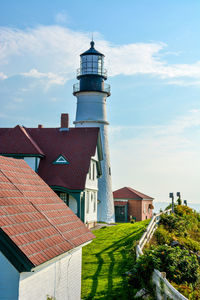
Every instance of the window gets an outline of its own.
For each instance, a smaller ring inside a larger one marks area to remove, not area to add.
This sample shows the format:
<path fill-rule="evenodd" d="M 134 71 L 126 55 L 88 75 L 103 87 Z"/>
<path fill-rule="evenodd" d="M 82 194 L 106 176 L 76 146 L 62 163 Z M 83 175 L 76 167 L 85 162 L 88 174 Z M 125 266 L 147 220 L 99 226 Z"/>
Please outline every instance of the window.
<path fill-rule="evenodd" d="M 59 197 L 69 206 L 69 195 L 66 193 L 60 193 Z"/>
<path fill-rule="evenodd" d="M 109 175 L 111 175 L 111 168 L 109 166 Z"/>
<path fill-rule="evenodd" d="M 93 192 L 90 192 L 90 197 L 91 205 L 91 209 L 93 207 L 93 203 L 92 203 L 94 200 Z"/>
<path fill-rule="evenodd" d="M 52 163 L 55 164 L 69 164 L 69 163 L 66 158 L 62 155 L 59 155 L 57 159 Z"/>
<path fill-rule="evenodd" d="M 93 208 L 93 212 L 96 212 L 96 199 L 97 201 L 96 196 L 96 192 L 94 192 L 94 199 Z"/>
<path fill-rule="evenodd" d="M 87 202 L 86 211 L 88 214 L 89 212 L 89 205 L 90 195 L 89 190 L 86 195 L 87 195 L 86 204 Z"/>
<path fill-rule="evenodd" d="M 89 178 L 91 181 L 92 177 L 92 171 L 91 164 L 90 162 L 89 173 Z"/>
<path fill-rule="evenodd" d="M 93 164 L 93 170 L 92 179 L 95 180 L 95 165 L 96 165 L 94 161 Z"/>
<path fill-rule="evenodd" d="M 89 173 L 89 179 L 91 180 L 95 180 L 96 178 L 96 162 L 91 160 L 90 164 Z"/>

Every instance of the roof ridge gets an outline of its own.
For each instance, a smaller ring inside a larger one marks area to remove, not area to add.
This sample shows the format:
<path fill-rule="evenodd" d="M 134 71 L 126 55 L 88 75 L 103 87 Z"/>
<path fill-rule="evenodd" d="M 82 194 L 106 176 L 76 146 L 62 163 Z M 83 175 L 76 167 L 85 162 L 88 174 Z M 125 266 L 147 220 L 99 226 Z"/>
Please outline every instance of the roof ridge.
<path fill-rule="evenodd" d="M 9 180 L 11 179 L 1 170 L 0 171 L 8 180 L 13 186 L 14 184 L 14 186 L 20 193 L 21 194 L 24 196 L 24 193 L 11 181 L 13 180 Z"/>
<path fill-rule="evenodd" d="M 129 191 L 131 191 L 135 193 L 140 197 L 142 196 L 140 195 L 147 196 L 148 198 L 152 198 L 153 200 L 153 198 L 147 195 L 142 192 L 136 190 L 132 188 L 128 187 Z"/>
<path fill-rule="evenodd" d="M 26 130 L 26 128 L 19 125 L 18 125 L 15 127 L 19 126 L 20 129 L 25 135 L 29 140 L 35 149 L 39 152 L 40 152 L 40 154 L 44 155 L 44 154 L 43 152 L 31 136 Z"/>

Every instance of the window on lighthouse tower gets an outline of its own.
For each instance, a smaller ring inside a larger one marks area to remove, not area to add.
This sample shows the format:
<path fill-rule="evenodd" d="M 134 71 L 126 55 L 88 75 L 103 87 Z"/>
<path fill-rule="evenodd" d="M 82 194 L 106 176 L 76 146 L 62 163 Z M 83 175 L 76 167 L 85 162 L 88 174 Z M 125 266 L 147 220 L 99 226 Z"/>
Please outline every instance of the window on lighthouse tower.
<path fill-rule="evenodd" d="M 103 57 L 99 55 L 85 55 L 81 57 L 81 75 L 91 74 L 95 74 L 102 75 L 103 71 Z"/>

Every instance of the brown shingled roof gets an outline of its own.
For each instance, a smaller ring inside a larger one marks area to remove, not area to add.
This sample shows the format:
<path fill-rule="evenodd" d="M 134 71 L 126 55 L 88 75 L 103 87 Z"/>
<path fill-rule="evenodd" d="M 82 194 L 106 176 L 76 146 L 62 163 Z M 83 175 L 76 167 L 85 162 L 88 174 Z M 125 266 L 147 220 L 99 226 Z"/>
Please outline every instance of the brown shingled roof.
<path fill-rule="evenodd" d="M 155 199 L 142 193 L 129 187 L 124 187 L 122 188 L 117 190 L 113 192 L 113 195 L 114 199 L 136 199 L 140 200 L 145 199 L 151 200 Z"/>
<path fill-rule="evenodd" d="M 8 158 L 0 156 L 0 225 L 3 231 L 9 238 L 22 252 L 35 267 L 59 255 L 76 247 L 93 239 L 93 235 L 80 220 L 37 174 L 27 165 L 25 161 L 18 159 Z"/>
<path fill-rule="evenodd" d="M 0 153 L 25 154 L 41 155 L 44 156 L 44 154 L 40 148 L 30 135 L 28 133 L 24 127 L 17 125 L 16 127 L 12 128 L 8 128 L 4 129 L 4 128 L 0 129 L 1 136 Z"/>

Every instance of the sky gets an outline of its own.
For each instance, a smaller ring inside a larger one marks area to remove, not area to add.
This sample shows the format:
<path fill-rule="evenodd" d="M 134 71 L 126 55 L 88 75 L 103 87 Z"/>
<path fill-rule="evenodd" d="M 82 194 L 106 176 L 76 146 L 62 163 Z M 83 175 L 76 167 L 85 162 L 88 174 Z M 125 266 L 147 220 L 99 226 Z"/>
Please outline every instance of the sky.
<path fill-rule="evenodd" d="M 18 124 L 27 127 L 37 127 L 38 123 L 48 127 L 60 127 L 60 113 L 69 113 L 71 127 L 75 118 L 76 106 L 76 99 L 72 94 L 72 85 L 77 82 L 76 71 L 79 66 L 79 55 L 88 48 L 93 35 L 96 49 L 105 54 L 105 62 L 108 73 L 108 82 L 111 86 L 111 95 L 107 100 L 107 111 L 109 124 L 109 139 L 111 159 L 113 190 L 126 186 L 129 186 L 154 198 L 158 201 L 169 201 L 169 192 L 181 192 L 182 198 L 192 203 L 200 203 L 199 181 L 200 177 L 200 29 L 200 0 L 170 0 L 166 1 L 154 0 L 97 1 L 91 0 L 80 1 L 48 0 L 41 1 L 9 0 L 0 0 L 0 127 L 13 127 Z"/>

